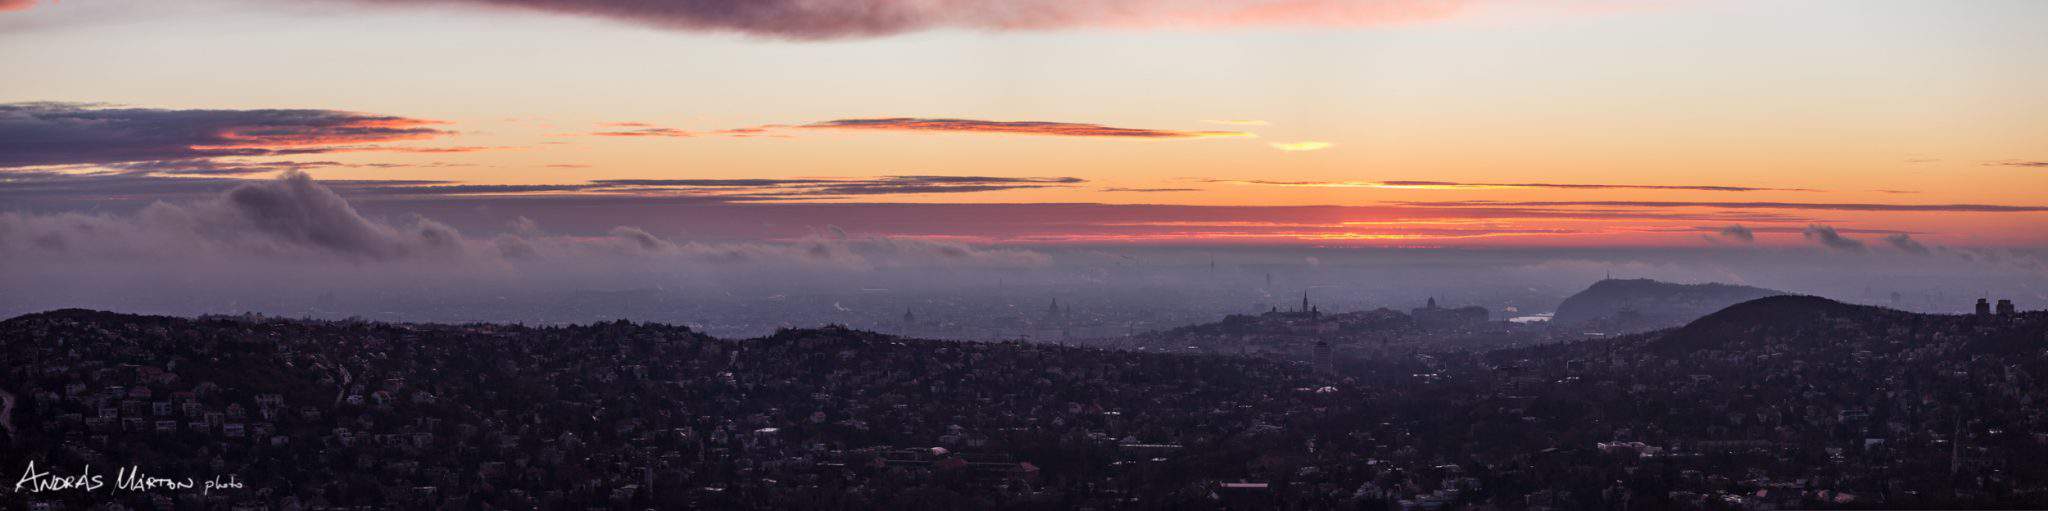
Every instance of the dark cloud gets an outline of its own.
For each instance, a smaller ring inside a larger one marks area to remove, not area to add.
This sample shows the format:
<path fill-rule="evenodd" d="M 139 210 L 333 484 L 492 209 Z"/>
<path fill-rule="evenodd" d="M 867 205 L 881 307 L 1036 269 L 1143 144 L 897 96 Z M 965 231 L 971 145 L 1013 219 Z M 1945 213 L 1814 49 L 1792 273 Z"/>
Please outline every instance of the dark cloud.
<path fill-rule="evenodd" d="M 379 169 L 402 168 L 433 168 L 466 167 L 472 165 L 444 162 L 391 163 L 349 163 L 327 160 L 307 161 L 285 160 L 263 161 L 244 161 L 229 159 L 188 159 L 147 161 L 81 166 L 82 169 L 98 169 L 120 173 L 174 176 L 207 176 L 244 175 L 319 168 L 368 168 Z"/>
<path fill-rule="evenodd" d="M 1928 247 L 1914 239 L 1908 234 L 1904 233 L 1900 233 L 1887 236 L 1883 239 L 1894 247 L 1902 251 L 1918 255 L 1926 255 L 1930 253 L 1930 249 Z"/>
<path fill-rule="evenodd" d="M 2048 161 L 2032 161 L 2010 160 L 2005 161 L 1991 162 L 1984 164 L 1988 166 L 2001 166 L 2031 168 L 2048 168 Z"/>
<path fill-rule="evenodd" d="M 1080 27 L 1211 26 L 1360 26 L 1445 18 L 1464 10 L 1467 0 L 1242 0 L 1220 1 L 1166 0 L 699 0 L 652 1 L 648 0 L 357 0 L 361 3 L 380 5 L 418 5 L 461 4 L 604 18 L 673 30 L 731 32 L 786 39 L 818 39 L 871 37 L 946 28 L 997 31 L 1058 29 Z"/>
<path fill-rule="evenodd" d="M 1250 133 L 1231 131 L 1191 131 L 1127 128 L 1081 123 L 1026 121 L 996 121 L 965 119 L 926 118 L 869 118 L 835 120 L 799 126 L 808 129 L 821 129 L 995 133 L 1078 137 L 1172 139 L 1225 137 L 1248 137 Z"/>
<path fill-rule="evenodd" d="M 1737 240 L 1744 242 L 1753 242 L 1755 238 L 1754 233 L 1751 229 L 1738 224 L 1732 224 L 1719 230 L 1718 233 L 1721 237 Z"/>
<path fill-rule="evenodd" d="M 341 151 L 395 150 L 361 144 L 433 138 L 451 133 L 431 126 L 441 123 L 420 119 L 329 110 L 180 110 L 112 107 L 77 103 L 0 103 L 0 168 L 55 165 L 102 164 L 148 161 L 185 161 L 217 157 L 304 154 Z M 403 148 L 413 152 L 441 151 L 435 148 Z"/>
<path fill-rule="evenodd" d="M 1762 202 L 1692 202 L 1670 201 L 1402 201 L 1397 204 L 1426 207 L 1609 207 L 1676 208 L 1699 207 L 1735 209 L 1779 209 L 1802 210 L 1871 211 L 1964 212 L 2004 213 L 2009 212 L 2048 212 L 2048 206 L 1964 204 L 1905 204 Z"/>
<path fill-rule="evenodd" d="M 128 199 L 151 201 L 161 199 L 174 199 L 184 196 L 217 194 L 255 181 L 237 178 L 176 173 L 161 174 L 150 171 L 124 172 L 73 173 L 33 170 L 19 170 L 6 173 L 4 179 L 0 179 L 0 199 L 37 200 L 52 202 Z M 437 191 L 445 194 L 482 193 L 478 188 L 498 185 L 461 185 L 439 180 L 325 180 L 322 185 L 349 195 L 423 195 Z M 297 171 L 297 166 L 281 166 L 264 170 Z"/>
<path fill-rule="evenodd" d="M 302 172 L 290 171 L 275 180 L 246 183 L 229 190 L 218 202 L 191 211 L 196 215 L 220 215 L 209 227 L 246 223 L 258 235 L 281 244 L 321 248 L 333 253 L 381 259 L 400 256 L 415 252 L 454 247 L 460 236 L 450 227 L 429 221 L 420 221 L 409 229 L 398 229 L 367 221 L 346 201 Z"/>
<path fill-rule="evenodd" d="M 1802 236 L 1831 249 L 1854 252 L 1862 252 L 1868 249 L 1862 241 L 1842 236 L 1837 230 L 1832 227 L 1818 224 L 1811 224 L 1803 231 Z"/>

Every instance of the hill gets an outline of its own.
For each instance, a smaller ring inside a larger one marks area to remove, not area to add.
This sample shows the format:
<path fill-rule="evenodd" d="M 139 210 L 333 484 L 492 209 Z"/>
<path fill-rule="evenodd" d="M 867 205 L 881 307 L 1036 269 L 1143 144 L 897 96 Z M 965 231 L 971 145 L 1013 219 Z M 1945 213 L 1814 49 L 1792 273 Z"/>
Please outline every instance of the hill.
<path fill-rule="evenodd" d="M 1254 355 L 1180 355 L 1013 343 L 966 343 L 902 338 L 835 327 L 789 330 L 750 340 L 717 339 L 677 326 L 615 322 L 541 329 L 510 325 L 427 325 L 225 317 L 191 319 L 66 310 L 0 321 L 0 388 L 14 405 L 0 463 L 75 470 L 139 466 L 166 477 L 238 475 L 251 491 L 219 493 L 0 493 L 0 506 L 82 508 L 112 500 L 132 507 L 613 508 L 1456 508 L 2045 507 L 2048 493 L 2048 311 L 1986 316 L 1922 315 L 1792 295 L 1737 303 L 1677 329 L 1492 351 L 1411 352 L 1348 375 L 1312 375 L 1307 363 Z M 1210 334 L 1233 337 L 1285 325 L 1313 338 L 1323 318 L 1299 315 L 1241 319 Z M 1396 313 L 1369 311 L 1336 324 L 1399 321 Z"/>
<path fill-rule="evenodd" d="M 1172 356 L 1017 343 L 974 343 L 907 339 L 835 327 L 784 331 L 754 340 L 715 339 L 678 326 L 613 322 L 567 327 L 397 324 L 228 317 L 189 319 L 65 310 L 0 321 L 0 390 L 19 397 L 1 463 L 111 473 L 115 467 L 140 466 L 167 477 L 237 474 L 253 491 L 212 507 L 368 506 L 378 508 L 862 508 L 925 509 L 999 505 L 1051 507 L 1100 506 L 1127 495 L 1170 502 L 1181 488 L 1215 480 L 1274 477 L 1280 468 L 1255 470 L 1244 461 L 1260 455 L 1302 464 L 1305 441 L 1366 416 L 1302 368 L 1254 358 Z M 59 493 L 49 498 L 74 509 L 114 499 L 139 508 L 155 505 L 150 494 Z M 5 508 L 29 507 L 44 496 L 10 491 L 0 497 Z"/>
<path fill-rule="evenodd" d="M 1769 289 L 1716 283 L 1698 284 L 1676 284 L 1647 279 L 1608 279 L 1599 281 L 1561 302 L 1552 321 L 1558 326 L 1577 327 L 1596 325 L 1612 332 L 1644 331 L 1677 326 L 1737 303 L 1785 293 Z"/>

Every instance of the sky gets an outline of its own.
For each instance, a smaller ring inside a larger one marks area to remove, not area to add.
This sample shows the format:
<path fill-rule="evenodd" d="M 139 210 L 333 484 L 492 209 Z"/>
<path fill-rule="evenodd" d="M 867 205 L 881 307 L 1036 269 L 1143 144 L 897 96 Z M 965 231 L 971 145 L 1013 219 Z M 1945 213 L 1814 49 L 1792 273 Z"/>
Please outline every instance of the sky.
<path fill-rule="evenodd" d="M 1984 260 L 2027 261 L 2012 270 L 2039 276 L 2048 232 L 2048 56 L 2048 3 L 2034 1 L 1366 0 L 761 0 L 757 1 L 537 0 L 0 0 L 0 253 L 24 272 L 134 260 L 324 259 L 358 265 L 455 253 L 505 258 L 644 249 L 705 259 L 796 250 L 824 239 L 868 268 L 925 251 L 958 264 L 1045 264 L 1034 250 L 1081 246 L 1249 246 L 1504 250 L 1673 249 Z"/>

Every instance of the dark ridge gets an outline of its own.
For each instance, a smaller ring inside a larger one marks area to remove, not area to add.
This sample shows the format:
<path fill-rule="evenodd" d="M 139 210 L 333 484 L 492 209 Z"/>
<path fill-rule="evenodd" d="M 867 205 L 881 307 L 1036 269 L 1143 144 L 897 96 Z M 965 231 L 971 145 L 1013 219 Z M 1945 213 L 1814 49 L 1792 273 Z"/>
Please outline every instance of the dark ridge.
<path fill-rule="evenodd" d="M 1928 325 L 1969 320 L 1966 316 L 1921 314 L 1874 306 L 1850 304 L 1816 296 L 1785 295 L 1749 300 L 1700 318 L 1680 328 L 1669 330 L 1651 342 L 1665 352 L 1711 349 L 1735 351 L 1761 348 L 1762 344 L 1791 339 L 1810 340 L 1829 340 L 1863 335 L 1884 325 Z"/>
<path fill-rule="evenodd" d="M 150 320 L 154 321 L 187 319 L 168 316 L 146 315 L 121 313 L 79 308 L 66 308 L 25 314 L 4 320 L 0 323 L 8 323 L 37 320 L 66 319 L 86 321 L 119 320 L 129 321 L 136 320 Z"/>
<path fill-rule="evenodd" d="M 1786 294 L 1780 291 L 1755 287 L 1715 283 L 1697 284 L 1676 284 L 1647 279 L 1606 279 L 1598 282 L 1560 302 L 1554 320 L 1557 324 L 1566 325 L 1594 322 L 1612 323 L 1617 330 L 1638 331 L 1677 326 L 1737 303 L 1762 297 Z"/>
<path fill-rule="evenodd" d="M 1688 323 L 1680 331 L 1719 328 L 1732 324 L 1793 323 L 1817 321 L 1835 317 L 1870 314 L 1911 314 L 1881 307 L 1849 304 L 1818 296 L 1802 295 L 1778 295 L 1741 302 Z"/>

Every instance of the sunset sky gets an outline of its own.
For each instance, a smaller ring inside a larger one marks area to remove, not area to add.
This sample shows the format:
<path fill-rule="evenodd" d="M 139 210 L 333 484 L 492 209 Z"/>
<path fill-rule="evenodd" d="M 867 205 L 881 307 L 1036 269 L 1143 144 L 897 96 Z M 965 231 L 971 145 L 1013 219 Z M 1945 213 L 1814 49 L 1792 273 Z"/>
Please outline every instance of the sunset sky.
<path fill-rule="evenodd" d="M 1784 1 L 1182 0 L 904 0 L 705 2 L 610 0 L 0 0 L 0 211 L 19 215 L 128 214 L 150 203 L 206 200 L 245 181 L 288 182 L 301 172 L 373 218 L 425 217 L 477 236 L 535 224 L 560 233 L 601 234 L 626 225 L 665 239 L 792 239 L 827 231 L 977 243 L 1352 244 L 1375 246 L 1788 246 L 1894 252 L 2048 244 L 2048 1 Z"/>

